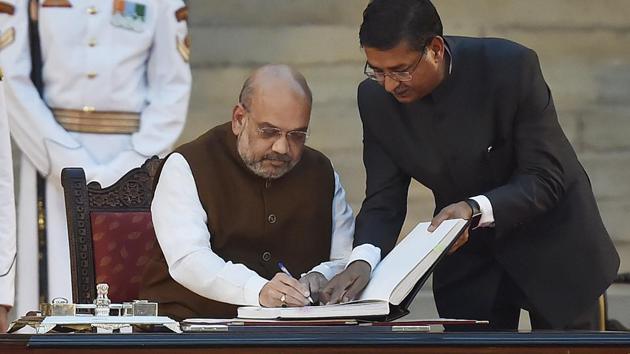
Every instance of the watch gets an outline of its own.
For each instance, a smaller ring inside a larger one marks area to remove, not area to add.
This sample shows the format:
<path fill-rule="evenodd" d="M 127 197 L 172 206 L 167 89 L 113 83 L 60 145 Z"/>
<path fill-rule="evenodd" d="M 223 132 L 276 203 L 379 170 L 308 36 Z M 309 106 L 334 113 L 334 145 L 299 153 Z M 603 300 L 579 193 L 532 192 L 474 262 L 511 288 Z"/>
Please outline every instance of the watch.
<path fill-rule="evenodd" d="M 470 227 L 471 229 L 475 229 L 480 226 L 479 225 L 479 224 L 482 214 L 480 207 L 477 201 L 473 199 L 469 198 L 464 201 L 468 204 L 472 211 L 472 214 L 470 220 Z"/>

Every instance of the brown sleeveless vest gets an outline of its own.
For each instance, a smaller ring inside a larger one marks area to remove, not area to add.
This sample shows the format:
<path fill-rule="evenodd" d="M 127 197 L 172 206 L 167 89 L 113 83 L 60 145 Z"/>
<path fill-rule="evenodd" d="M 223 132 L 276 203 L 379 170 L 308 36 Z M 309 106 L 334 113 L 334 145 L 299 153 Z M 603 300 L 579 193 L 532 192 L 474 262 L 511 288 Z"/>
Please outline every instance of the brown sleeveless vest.
<path fill-rule="evenodd" d="M 201 202 L 208 217 L 208 229 L 211 234 L 211 249 L 224 260 L 243 264 L 269 280 L 279 271 L 277 265 L 278 261 L 283 261 L 296 277 L 329 258 L 331 244 L 332 222 L 332 203 L 334 192 L 334 175 L 330 161 L 316 150 L 306 147 L 300 162 L 287 174 L 278 179 L 266 180 L 253 174 L 244 164 L 237 151 L 236 138 L 232 132 L 230 122 L 214 128 L 195 140 L 174 150 L 184 156 L 191 168 Z M 155 252 L 145 271 L 140 298 L 158 302 L 160 313 L 178 319 L 194 317 L 231 318 L 236 316 L 236 305 L 214 301 L 195 294 L 177 283 L 170 277 L 165 259 L 159 247 L 155 247 Z"/>

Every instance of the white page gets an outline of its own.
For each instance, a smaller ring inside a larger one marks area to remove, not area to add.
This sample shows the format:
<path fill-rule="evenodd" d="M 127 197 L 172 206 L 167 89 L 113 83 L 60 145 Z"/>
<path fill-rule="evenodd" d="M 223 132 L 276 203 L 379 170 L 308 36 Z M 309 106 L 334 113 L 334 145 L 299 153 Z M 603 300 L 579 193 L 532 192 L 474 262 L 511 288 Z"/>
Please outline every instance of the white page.
<path fill-rule="evenodd" d="M 461 219 L 446 220 L 432 233 L 426 231 L 431 222 L 424 222 L 419 224 L 386 256 L 377 266 L 373 273 L 370 281 L 360 296 L 360 300 L 366 300 L 375 299 L 389 301 L 391 294 L 395 288 L 416 265 L 430 253 Z"/>

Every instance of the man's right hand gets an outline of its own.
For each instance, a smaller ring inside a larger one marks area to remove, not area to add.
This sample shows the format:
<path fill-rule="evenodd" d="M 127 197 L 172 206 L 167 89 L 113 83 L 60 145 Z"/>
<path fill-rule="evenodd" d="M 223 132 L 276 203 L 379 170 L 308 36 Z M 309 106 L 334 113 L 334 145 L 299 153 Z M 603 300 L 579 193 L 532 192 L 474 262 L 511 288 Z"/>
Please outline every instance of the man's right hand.
<path fill-rule="evenodd" d="M 0 333 L 4 333 L 7 331 L 8 327 L 8 314 L 9 310 L 6 306 L 2 305 L 0 305 Z"/>
<path fill-rule="evenodd" d="M 354 261 L 343 271 L 335 276 L 331 280 L 320 293 L 320 302 L 326 304 L 334 304 L 354 300 L 367 284 L 369 282 L 371 273 L 371 267 L 366 261 Z"/>
<path fill-rule="evenodd" d="M 259 301 L 262 306 L 266 307 L 305 306 L 309 304 L 308 296 L 310 296 L 309 290 L 297 280 L 283 273 L 277 273 L 271 280 L 264 285 L 259 294 Z"/>

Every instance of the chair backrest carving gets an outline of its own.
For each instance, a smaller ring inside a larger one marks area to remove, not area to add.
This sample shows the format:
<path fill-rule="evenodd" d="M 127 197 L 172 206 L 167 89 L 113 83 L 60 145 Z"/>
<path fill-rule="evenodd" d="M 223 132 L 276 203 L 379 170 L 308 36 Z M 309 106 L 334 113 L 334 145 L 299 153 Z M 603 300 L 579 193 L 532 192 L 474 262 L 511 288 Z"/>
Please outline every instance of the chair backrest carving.
<path fill-rule="evenodd" d="M 101 281 L 110 284 L 109 296 L 113 302 L 130 301 L 136 299 L 143 265 L 148 261 L 147 255 L 154 244 L 155 237 L 151 220 L 150 207 L 153 196 L 153 182 L 162 160 L 155 156 L 146 161 L 141 167 L 131 170 L 112 185 L 104 188 L 97 182 L 86 183 L 85 173 L 82 168 L 64 168 L 62 172 L 62 182 L 65 196 L 71 263 L 73 303 L 91 303 L 95 297 L 95 285 Z"/>

